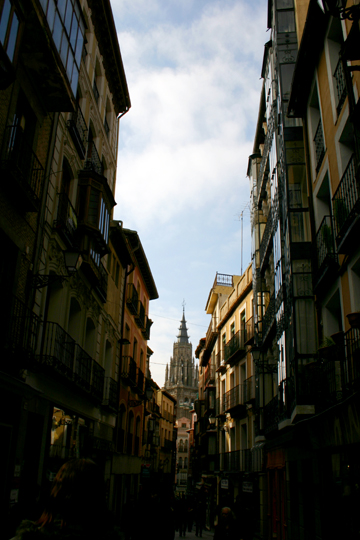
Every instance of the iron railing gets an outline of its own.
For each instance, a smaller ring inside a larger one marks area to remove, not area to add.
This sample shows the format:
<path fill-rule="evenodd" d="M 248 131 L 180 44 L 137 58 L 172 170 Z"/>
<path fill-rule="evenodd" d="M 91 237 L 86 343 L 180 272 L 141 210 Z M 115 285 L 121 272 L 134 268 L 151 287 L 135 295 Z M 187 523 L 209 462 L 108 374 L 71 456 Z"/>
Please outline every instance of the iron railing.
<path fill-rule="evenodd" d="M 149 340 L 150 338 L 150 329 L 153 323 L 153 322 L 147 315 L 145 318 L 145 325 L 142 331 L 142 336 L 143 334 L 144 339 Z"/>
<path fill-rule="evenodd" d="M 314 141 L 316 158 L 316 171 L 317 173 L 320 169 L 323 159 L 325 155 L 325 146 L 323 132 L 322 123 L 321 118 L 320 118 L 315 134 L 315 136 L 313 140 Z"/>
<path fill-rule="evenodd" d="M 86 170 L 91 170 L 95 172 L 100 175 L 103 175 L 104 170 L 103 169 L 103 165 L 102 163 L 94 141 L 90 141 L 89 143 L 87 155 L 84 166 L 85 171 Z"/>
<path fill-rule="evenodd" d="M 245 393 L 246 389 L 244 384 L 239 384 L 232 388 L 224 394 L 224 410 L 226 411 L 237 406 L 241 405 L 245 405 Z"/>
<path fill-rule="evenodd" d="M 0 330 L 1 340 L 1 348 L 3 347 L 7 353 L 15 354 L 17 358 L 24 354 L 26 358 L 34 357 L 38 346 L 38 339 L 41 322 L 39 317 L 34 313 L 18 298 L 14 296 L 12 299 L 11 311 L 11 315 L 3 324 Z M 9 367 L 4 365 L 1 369 L 4 371 Z M 6 353 L 2 359 L 4 360 L 7 358 Z"/>
<path fill-rule="evenodd" d="M 44 334 L 39 357 L 39 362 L 47 367 L 51 368 L 67 377 L 68 379 L 73 380 L 74 368 L 74 359 L 76 342 L 70 335 L 66 333 L 60 325 L 52 322 L 48 322 L 43 330 Z"/>
<path fill-rule="evenodd" d="M 344 382 L 346 387 L 348 391 L 359 388 L 360 386 L 360 330 L 357 328 L 352 328 L 346 332 L 344 336 L 345 340 L 345 357 Z"/>
<path fill-rule="evenodd" d="M 25 136 L 22 128 L 18 125 L 11 125 L 5 129 L 1 154 L 1 169 L 4 171 L 10 171 L 16 174 L 16 180 L 21 186 L 29 200 L 37 207 L 40 202 L 42 186 L 44 178 L 44 169 L 39 160 L 34 152 L 30 143 Z"/>
<path fill-rule="evenodd" d="M 225 472 L 250 472 L 253 470 L 251 449 L 245 449 L 243 450 L 238 450 L 226 452 L 220 454 L 220 469 Z"/>
<path fill-rule="evenodd" d="M 335 80 L 336 96 L 337 100 L 336 101 L 337 114 L 339 115 L 347 95 L 347 91 L 345 75 L 343 65 L 341 58 L 340 58 L 337 65 L 333 76 Z"/>
<path fill-rule="evenodd" d="M 270 300 L 262 320 L 262 341 L 264 342 L 269 334 L 270 330 L 275 322 L 275 291 L 270 298 Z"/>
<path fill-rule="evenodd" d="M 246 329 L 244 328 L 235 333 L 233 337 L 225 344 L 224 351 L 224 357 L 226 363 L 232 356 L 239 351 L 245 352 L 246 350 L 245 346 L 246 336 Z"/>
<path fill-rule="evenodd" d="M 324 264 L 330 259 L 335 260 L 337 256 L 336 255 L 334 236 L 334 231 L 333 220 L 332 216 L 325 216 L 322 221 L 316 234 L 316 250 L 318 262 L 318 269 L 321 269 Z"/>
<path fill-rule="evenodd" d="M 82 158 L 85 156 L 88 137 L 88 129 L 83 115 L 79 106 L 74 114 L 72 114 L 70 119 L 67 124 L 74 143 Z"/>
<path fill-rule="evenodd" d="M 74 376 L 77 383 L 80 387 L 89 392 L 91 388 L 91 367 L 92 359 L 90 355 L 83 349 L 78 345 L 76 345 L 75 366 Z"/>
<path fill-rule="evenodd" d="M 333 211 L 335 219 L 336 229 L 336 236 L 340 236 L 351 220 L 353 215 L 359 205 L 359 193 L 356 179 L 355 162 L 355 156 L 352 155 L 342 177 L 338 187 L 333 197 Z"/>
<path fill-rule="evenodd" d="M 226 286 L 233 287 L 233 276 L 231 275 L 216 273 L 215 283 L 214 286 L 218 285 L 219 286 Z"/>
<path fill-rule="evenodd" d="M 136 384 L 136 370 L 137 368 L 136 363 L 132 357 L 130 356 L 124 356 L 122 357 L 122 361 L 121 374 L 122 378 L 127 379 L 129 380 L 131 384 Z"/>
<path fill-rule="evenodd" d="M 129 285 L 128 283 L 127 297 L 126 301 L 129 311 L 134 315 L 136 315 L 138 311 L 138 307 L 139 303 L 138 294 L 134 284 L 130 283 Z"/>

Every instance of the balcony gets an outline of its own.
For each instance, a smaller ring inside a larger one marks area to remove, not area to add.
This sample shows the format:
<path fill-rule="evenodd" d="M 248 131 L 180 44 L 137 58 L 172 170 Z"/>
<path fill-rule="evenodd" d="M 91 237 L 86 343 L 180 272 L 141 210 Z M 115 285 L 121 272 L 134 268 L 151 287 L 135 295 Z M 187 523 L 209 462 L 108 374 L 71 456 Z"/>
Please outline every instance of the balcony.
<path fill-rule="evenodd" d="M 262 320 L 262 342 L 264 343 L 269 335 L 271 330 L 275 324 L 275 291 L 270 298 L 270 300 L 266 308 L 265 313 Z"/>
<path fill-rule="evenodd" d="M 54 220 L 54 228 L 60 235 L 69 248 L 74 246 L 74 240 L 75 234 L 77 227 L 77 216 L 76 212 L 69 199 L 66 193 L 58 193 L 58 207 L 56 220 Z"/>
<path fill-rule="evenodd" d="M 95 401 L 102 402 L 104 389 L 104 369 L 83 349 L 78 345 L 72 337 L 63 330 L 61 326 L 56 323 L 48 322 L 45 326 L 42 344 L 40 353 L 37 357 L 38 364 L 42 366 L 45 371 L 52 375 L 56 374 L 64 381 L 74 384 L 92 397 Z"/>
<path fill-rule="evenodd" d="M 245 396 L 246 392 L 246 388 L 245 384 L 239 384 L 224 394 L 224 411 L 227 412 L 231 411 L 231 415 L 234 416 L 242 415 L 244 413 L 246 401 Z"/>
<path fill-rule="evenodd" d="M 320 118 L 316 131 L 315 136 L 313 140 L 315 149 L 316 163 L 316 173 L 318 173 L 322 164 L 323 159 L 325 155 L 325 145 L 324 141 L 322 123 Z"/>
<path fill-rule="evenodd" d="M 215 384 L 215 372 L 216 374 L 215 366 L 212 364 L 208 364 L 205 369 L 205 382 L 204 380 L 205 388 L 207 387 L 207 386 Z"/>
<path fill-rule="evenodd" d="M 140 300 L 139 302 L 139 306 L 137 311 L 135 315 L 135 321 L 138 327 L 142 330 L 146 329 L 145 328 L 145 317 L 146 317 L 145 313 L 145 309 L 143 304 Z"/>
<path fill-rule="evenodd" d="M 253 469 L 252 464 L 252 454 L 250 449 L 246 449 L 242 450 L 237 450 L 220 454 L 220 469 L 225 472 L 233 473 L 244 472 L 252 472 Z"/>
<path fill-rule="evenodd" d="M 335 80 L 336 96 L 336 103 L 337 115 L 339 116 L 344 103 L 347 96 L 347 92 L 345 76 L 344 70 L 341 58 L 339 60 L 333 76 Z"/>
<path fill-rule="evenodd" d="M 360 330 L 356 328 L 352 328 L 344 334 L 345 341 L 345 354 L 344 383 L 348 393 L 360 387 Z"/>
<path fill-rule="evenodd" d="M 216 398 L 216 416 L 224 416 L 225 414 L 226 409 L 225 406 L 225 401 L 224 397 L 222 398 Z"/>
<path fill-rule="evenodd" d="M 136 385 L 136 376 L 137 368 L 136 363 L 131 356 L 123 356 L 122 358 L 121 373 L 121 377 L 125 380 L 127 381 L 130 386 L 135 387 Z"/>
<path fill-rule="evenodd" d="M 246 353 L 246 348 L 245 344 L 246 338 L 246 328 L 238 331 L 226 344 L 224 348 L 224 358 L 225 362 L 231 365 L 242 358 Z"/>
<path fill-rule="evenodd" d="M 70 119 L 67 123 L 68 129 L 74 144 L 81 160 L 85 159 L 88 136 L 88 129 L 80 107 L 78 107 L 75 113 L 72 113 Z"/>
<path fill-rule="evenodd" d="M 142 336 L 143 334 L 144 339 L 149 340 L 150 338 L 150 329 L 153 323 L 153 321 L 147 316 L 145 316 L 145 325 L 142 331 Z"/>
<path fill-rule="evenodd" d="M 41 319 L 36 315 L 17 297 L 13 297 L 11 301 L 11 307 L 10 316 L 4 318 L 0 331 L 0 347 L 2 363 L 0 370 L 6 372 L 16 375 L 23 369 L 32 365 L 38 346 L 38 338 L 41 326 Z"/>
<path fill-rule="evenodd" d="M 118 404 L 118 385 L 116 381 L 110 377 L 105 377 L 104 382 L 104 398 L 103 405 L 107 407 L 112 410 L 117 410 Z"/>
<path fill-rule="evenodd" d="M 355 157 L 353 154 L 347 166 L 336 191 L 333 197 L 333 211 L 335 219 L 336 241 L 338 249 L 338 253 L 345 254 L 349 253 L 357 243 L 357 238 L 360 228 L 360 219 L 359 212 L 360 208 L 359 195 L 359 190 L 357 181 Z"/>
<path fill-rule="evenodd" d="M 145 377 L 143 371 L 139 368 L 137 368 L 138 373 L 137 374 L 137 384 L 138 392 L 141 394 L 145 393 L 144 392 L 144 387 Z"/>
<path fill-rule="evenodd" d="M 322 221 L 315 237 L 315 242 L 317 261 L 316 287 L 319 287 L 320 283 L 325 286 L 328 281 L 329 277 L 333 276 L 338 266 L 338 259 L 335 246 L 334 235 L 334 221 L 332 216 L 325 216 Z"/>
<path fill-rule="evenodd" d="M 17 208 L 25 212 L 36 212 L 39 208 L 43 182 L 44 180 L 44 169 L 36 155 L 33 151 L 30 141 L 27 140 L 21 127 L 13 125 L 6 127 L 3 141 L 0 164 L 2 180 L 2 188 L 12 199 Z"/>
<path fill-rule="evenodd" d="M 90 141 L 89 143 L 87 155 L 86 160 L 84 166 L 84 170 L 88 170 L 93 171 L 99 175 L 103 176 L 104 171 L 102 163 L 94 141 Z"/>
<path fill-rule="evenodd" d="M 130 283 L 127 287 L 127 296 L 126 303 L 129 310 L 133 315 L 137 315 L 139 303 L 138 294 L 134 284 Z"/>

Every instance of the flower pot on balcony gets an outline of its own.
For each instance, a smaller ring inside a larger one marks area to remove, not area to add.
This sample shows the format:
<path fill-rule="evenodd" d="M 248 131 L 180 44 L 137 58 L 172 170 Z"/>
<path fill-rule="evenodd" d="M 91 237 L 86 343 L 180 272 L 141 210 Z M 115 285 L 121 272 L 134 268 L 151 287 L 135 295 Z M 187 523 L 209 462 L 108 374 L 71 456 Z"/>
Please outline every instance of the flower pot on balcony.
<path fill-rule="evenodd" d="M 354 328 L 360 329 L 360 312 L 358 311 L 356 312 L 355 312 L 347 314 L 347 317 L 351 327 Z"/>

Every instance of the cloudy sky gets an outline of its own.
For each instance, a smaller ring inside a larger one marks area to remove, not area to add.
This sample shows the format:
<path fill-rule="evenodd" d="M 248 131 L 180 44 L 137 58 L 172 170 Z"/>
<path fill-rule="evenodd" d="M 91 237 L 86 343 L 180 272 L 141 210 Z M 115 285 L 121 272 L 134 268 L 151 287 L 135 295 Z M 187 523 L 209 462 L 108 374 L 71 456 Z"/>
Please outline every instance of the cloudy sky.
<path fill-rule="evenodd" d="M 260 77 L 264 45 L 270 36 L 266 32 L 267 0 L 111 0 L 132 104 L 129 113 L 121 120 L 115 218 L 123 221 L 126 228 L 137 230 L 147 256 L 160 297 L 150 303 L 150 318 L 154 321 L 149 345 L 154 352 L 151 363 L 152 378 L 161 386 L 164 382 L 165 366 L 169 361 L 180 323 L 184 301 L 188 330 L 194 353 L 200 338 L 205 336 L 211 317 L 205 313 L 205 305 L 217 272 L 227 274 L 241 274 L 250 262 L 249 183 L 246 177 L 248 158 L 252 151 L 261 87 Z"/>

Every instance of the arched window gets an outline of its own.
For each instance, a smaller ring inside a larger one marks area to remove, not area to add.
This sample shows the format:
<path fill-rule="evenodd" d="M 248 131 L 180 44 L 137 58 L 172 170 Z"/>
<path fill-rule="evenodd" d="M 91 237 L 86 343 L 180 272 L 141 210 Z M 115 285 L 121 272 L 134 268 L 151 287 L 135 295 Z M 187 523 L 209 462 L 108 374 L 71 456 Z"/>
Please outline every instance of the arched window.
<path fill-rule="evenodd" d="M 85 340 L 84 347 L 87 353 L 93 358 L 95 355 L 95 345 L 96 339 L 95 325 L 92 319 L 87 317 L 85 335 Z"/>
<path fill-rule="evenodd" d="M 179 452 L 183 452 L 184 450 L 184 444 L 182 439 L 180 439 L 179 444 Z"/>

